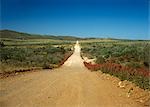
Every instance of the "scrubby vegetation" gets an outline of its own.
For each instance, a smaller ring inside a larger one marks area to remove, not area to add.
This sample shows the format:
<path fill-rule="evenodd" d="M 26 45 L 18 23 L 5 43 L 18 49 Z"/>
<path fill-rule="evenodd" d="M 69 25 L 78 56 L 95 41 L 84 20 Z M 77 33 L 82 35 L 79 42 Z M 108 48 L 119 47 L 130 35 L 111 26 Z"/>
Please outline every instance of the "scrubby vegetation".
<path fill-rule="evenodd" d="M 66 59 L 72 54 L 73 50 L 73 45 L 74 45 L 76 37 L 72 37 L 56 36 L 50 36 L 36 35 L 25 33 L 18 32 L 9 30 L 1 30 L 0 33 L 0 73 L 3 73 L 17 71 L 36 68 L 40 68 L 49 69 L 53 68 L 58 67 L 62 64 L 63 64 Z"/>
<path fill-rule="evenodd" d="M 1 48 L 0 52 L 1 54 L 1 72 L 9 72 L 13 69 L 26 68 L 38 67 L 45 68 L 53 68 L 59 66 L 65 58 L 70 56 L 72 53 L 70 47 L 66 47 L 60 46 L 56 47 L 52 46 L 46 46 L 42 47 L 35 48 L 31 47 L 25 47 L 27 48 L 21 47 L 5 47 Z"/>
<path fill-rule="evenodd" d="M 146 89 L 150 89 L 149 79 L 150 73 L 149 66 L 150 68 L 150 42 L 148 41 L 123 41 L 115 40 L 117 41 L 100 42 L 102 41 L 97 42 L 87 43 L 82 43 L 82 56 L 85 56 L 89 58 L 94 58 L 96 59 L 95 64 L 84 62 L 85 66 L 92 70 L 100 70 L 105 73 L 110 73 L 108 74 L 113 75 L 121 79 L 122 80 L 128 80 L 133 82 L 142 88 Z"/>

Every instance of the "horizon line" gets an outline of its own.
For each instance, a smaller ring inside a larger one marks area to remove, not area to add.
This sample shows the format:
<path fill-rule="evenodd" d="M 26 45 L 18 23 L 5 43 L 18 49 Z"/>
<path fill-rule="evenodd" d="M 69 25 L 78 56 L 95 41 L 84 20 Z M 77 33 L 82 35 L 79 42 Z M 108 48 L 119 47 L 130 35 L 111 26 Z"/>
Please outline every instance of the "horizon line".
<path fill-rule="evenodd" d="M 144 39 L 132 38 L 121 38 L 109 37 L 114 35 L 108 35 L 110 36 L 106 35 L 101 35 L 102 37 L 97 36 L 99 35 L 95 36 L 88 36 L 90 35 L 86 36 L 72 35 L 67 35 L 53 34 L 48 34 L 38 33 L 34 33 L 23 31 L 21 31 L 9 29 L 5 28 L 7 29 L 1 29 L 0 27 L 0 31 L 9 30 L 7 31 L 12 31 L 20 33 L 26 33 L 31 35 L 31 36 L 35 35 L 44 36 L 62 36 L 66 37 L 64 36 L 69 37 L 73 37 L 85 39 L 87 38 L 88 40 L 88 38 L 91 39 L 89 38 L 96 39 L 114 39 L 127 40 L 150 40 L 149 35 L 147 39 L 146 39 L 142 38 Z M 108 37 L 105 37 L 106 36 Z"/>

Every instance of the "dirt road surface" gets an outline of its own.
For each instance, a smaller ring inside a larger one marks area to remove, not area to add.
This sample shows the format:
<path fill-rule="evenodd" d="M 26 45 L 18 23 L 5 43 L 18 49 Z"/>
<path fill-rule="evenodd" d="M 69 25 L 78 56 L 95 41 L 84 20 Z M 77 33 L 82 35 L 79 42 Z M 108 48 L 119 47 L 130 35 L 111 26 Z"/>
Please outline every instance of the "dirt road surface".
<path fill-rule="evenodd" d="M 64 65 L 57 69 L 51 70 L 42 70 L 38 72 L 33 72 L 6 78 L 0 80 L 1 82 L 0 101 L 1 107 L 140 107 L 140 105 L 136 102 L 129 98 L 124 95 L 125 93 L 123 90 L 112 84 L 113 83 L 109 80 L 105 80 L 101 78 L 100 77 L 101 74 L 97 72 L 92 72 L 86 69 L 83 64 L 83 61 L 80 56 L 80 47 L 78 43 L 78 41 L 75 46 L 75 50 L 73 54 L 64 64 Z"/>

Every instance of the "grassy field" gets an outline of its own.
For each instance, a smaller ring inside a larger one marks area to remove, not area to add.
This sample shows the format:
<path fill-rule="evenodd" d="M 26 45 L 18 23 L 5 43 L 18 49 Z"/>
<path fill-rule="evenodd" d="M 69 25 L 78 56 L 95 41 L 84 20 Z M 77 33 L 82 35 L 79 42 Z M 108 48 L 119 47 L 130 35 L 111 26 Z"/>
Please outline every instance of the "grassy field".
<path fill-rule="evenodd" d="M 1 42 L 3 42 L 5 46 L 23 46 L 27 45 L 25 46 L 30 45 L 37 45 L 35 46 L 42 45 L 57 45 L 74 43 L 74 41 L 60 40 L 46 39 L 31 39 L 25 40 L 15 39 L 5 38 L 1 38 Z"/>
<path fill-rule="evenodd" d="M 48 46 L 38 47 L 34 46 L 30 47 L 12 47 L 5 47 L 1 48 L 0 52 L 1 54 L 1 73 L 14 71 L 15 70 L 25 69 L 34 68 L 32 67 L 37 68 L 37 67 L 44 68 L 53 68 L 59 66 L 65 58 L 69 57 L 72 53 L 71 47 L 67 46 L 64 46 L 66 47 L 60 45 L 56 47 L 50 45 Z"/>
<path fill-rule="evenodd" d="M 1 53 L 1 73 L 10 72 L 17 70 L 27 69 L 32 68 L 51 68 L 58 67 L 62 62 L 63 61 L 67 58 L 72 54 L 73 50 L 72 51 L 73 44 L 66 44 L 62 42 L 61 45 L 59 42 L 58 44 L 55 42 L 58 45 L 53 45 L 49 44 L 45 45 L 39 45 L 33 44 L 35 45 L 30 45 L 12 46 L 13 45 L 1 47 L 0 53 Z"/>
<path fill-rule="evenodd" d="M 8 32 L 6 33 L 5 31 L 6 38 L 4 38 L 4 35 L 2 35 L 3 37 L 0 38 L 0 60 L 1 58 L 0 65 L 0 73 L 12 72 L 17 71 L 21 71 L 39 68 L 44 69 L 51 69 L 57 67 L 58 67 L 65 62 L 64 61 L 73 53 L 73 47 L 75 43 L 75 41 L 71 40 L 64 40 L 44 38 L 40 38 L 40 36 L 35 37 L 33 38 L 29 38 L 30 36 L 23 33 L 21 37 L 26 39 L 20 39 L 20 33 L 15 32 L 15 34 L 9 31 L 9 34 Z M 12 39 L 10 35 L 14 35 Z"/>
<path fill-rule="evenodd" d="M 91 70 L 100 70 L 105 73 L 109 73 L 109 74 L 117 77 L 121 79 L 122 80 L 127 80 L 131 81 L 136 84 L 142 88 L 146 89 L 150 89 L 149 81 L 150 71 L 149 66 L 150 68 L 150 41 L 144 41 L 120 40 L 110 40 L 94 39 L 96 40 L 81 41 L 82 52 L 81 54 L 82 56 L 87 57 L 91 59 L 95 59 L 95 64 L 84 62 L 85 66 Z"/>

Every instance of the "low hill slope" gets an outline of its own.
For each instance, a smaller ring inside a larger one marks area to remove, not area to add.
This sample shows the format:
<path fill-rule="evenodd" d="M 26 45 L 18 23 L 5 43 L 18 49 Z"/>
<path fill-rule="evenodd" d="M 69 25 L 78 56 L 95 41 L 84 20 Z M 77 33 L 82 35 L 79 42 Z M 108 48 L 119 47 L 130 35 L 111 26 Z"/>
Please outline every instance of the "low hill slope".
<path fill-rule="evenodd" d="M 41 35 L 31 34 L 19 32 L 10 30 L 0 30 L 0 38 L 16 39 L 24 39 L 22 40 L 31 39 L 47 39 L 62 40 L 80 40 L 81 38 L 70 36 L 60 36 L 46 35 Z"/>

